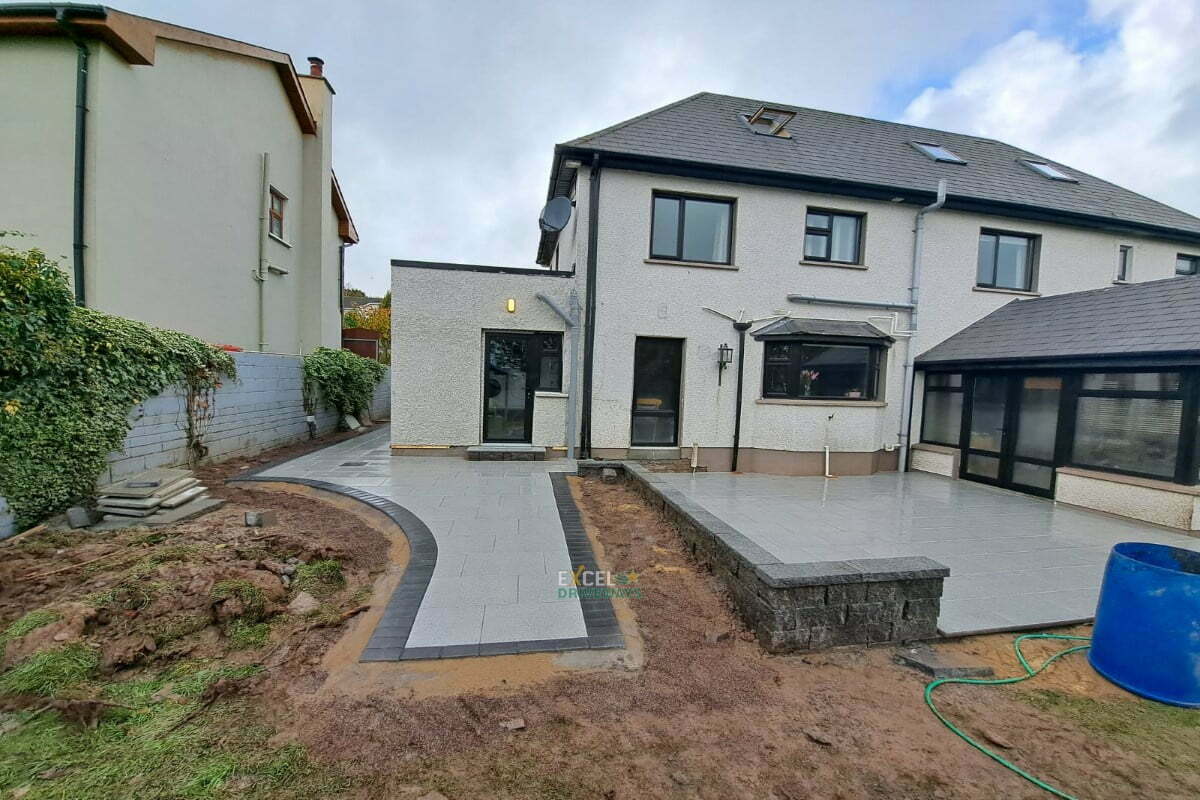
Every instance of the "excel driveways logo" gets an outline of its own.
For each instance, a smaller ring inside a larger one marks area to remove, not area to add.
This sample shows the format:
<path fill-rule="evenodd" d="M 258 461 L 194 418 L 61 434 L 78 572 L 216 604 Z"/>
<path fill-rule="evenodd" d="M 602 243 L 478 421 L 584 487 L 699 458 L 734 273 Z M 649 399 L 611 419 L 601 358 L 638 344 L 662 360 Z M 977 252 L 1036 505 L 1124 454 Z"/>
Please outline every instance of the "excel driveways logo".
<path fill-rule="evenodd" d="M 572 571 L 559 571 L 558 598 L 601 599 L 625 598 L 640 599 L 644 596 L 638 581 L 641 575 L 633 571 L 623 572 L 615 572 L 607 570 L 590 570 L 581 564 Z"/>

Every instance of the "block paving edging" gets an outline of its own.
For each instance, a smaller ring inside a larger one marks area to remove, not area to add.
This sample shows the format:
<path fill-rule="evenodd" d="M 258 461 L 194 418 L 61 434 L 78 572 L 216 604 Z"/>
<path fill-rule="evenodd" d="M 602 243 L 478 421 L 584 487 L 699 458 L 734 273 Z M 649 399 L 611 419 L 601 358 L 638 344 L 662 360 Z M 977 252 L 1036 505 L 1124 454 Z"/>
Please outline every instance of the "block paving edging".
<path fill-rule="evenodd" d="M 265 476 L 260 474 L 293 459 L 294 457 L 271 462 L 228 479 L 227 483 L 274 482 L 302 485 L 354 499 L 386 515 L 408 540 L 410 551 L 409 562 L 359 660 L 365 662 L 420 660 L 592 649 L 620 649 L 626 646 L 610 599 L 579 599 L 587 635 L 580 637 L 407 648 L 407 640 L 436 566 L 438 550 L 436 540 L 429 528 L 415 513 L 391 500 L 357 489 L 319 480 L 284 476 Z M 549 474 L 571 564 L 594 572 L 598 566 L 564 473 Z"/>
<path fill-rule="evenodd" d="M 678 530 L 694 557 L 720 578 L 730 592 L 735 608 L 756 634 L 762 646 L 770 652 L 807 651 L 836 646 L 915 641 L 936 638 L 943 580 L 950 575 L 948 567 L 922 556 L 786 564 L 692 500 L 674 486 L 636 462 L 579 461 L 578 471 L 580 475 L 596 474 L 609 467 L 619 470 L 638 492 Z"/>

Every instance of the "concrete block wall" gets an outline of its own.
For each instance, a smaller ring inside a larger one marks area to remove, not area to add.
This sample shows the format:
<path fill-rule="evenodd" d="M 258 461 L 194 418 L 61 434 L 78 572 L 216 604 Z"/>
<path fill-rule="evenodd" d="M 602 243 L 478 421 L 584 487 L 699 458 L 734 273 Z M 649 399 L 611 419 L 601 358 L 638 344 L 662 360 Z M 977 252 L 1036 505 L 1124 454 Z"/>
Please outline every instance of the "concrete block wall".
<path fill-rule="evenodd" d="M 302 395 L 303 374 L 301 356 L 242 352 L 234 354 L 239 378 L 221 386 L 215 393 L 216 411 L 204 437 L 209 460 L 219 461 L 238 456 L 248 455 L 306 439 L 308 434 Z M 98 478 L 101 485 L 155 467 L 187 464 L 185 396 L 181 389 L 173 387 L 167 391 L 150 398 L 133 409 L 130 415 L 132 426 L 122 451 L 110 454 L 108 469 Z M 372 402 L 372 413 L 383 419 L 390 408 L 390 392 L 386 376 L 376 390 Z M 323 434 L 336 430 L 336 413 L 325 410 L 318 401 L 316 414 L 317 432 Z"/>

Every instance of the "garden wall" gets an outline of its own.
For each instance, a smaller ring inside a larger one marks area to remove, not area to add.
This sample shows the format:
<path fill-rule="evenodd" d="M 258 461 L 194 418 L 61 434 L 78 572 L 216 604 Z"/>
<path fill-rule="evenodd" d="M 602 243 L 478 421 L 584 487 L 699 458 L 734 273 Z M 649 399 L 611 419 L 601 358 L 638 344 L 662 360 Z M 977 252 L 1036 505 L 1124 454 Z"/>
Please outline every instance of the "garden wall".
<path fill-rule="evenodd" d="M 209 458 L 217 461 L 258 452 L 305 439 L 308 435 L 302 396 L 303 371 L 301 356 L 242 352 L 233 354 L 239 378 L 226 384 L 216 391 L 216 413 L 203 440 L 209 448 Z M 132 425 L 123 450 L 109 455 L 109 468 L 99 477 L 99 484 L 105 484 L 153 467 L 187 464 L 184 392 L 174 388 L 137 405 L 130 414 Z M 376 388 L 372 403 L 371 415 L 377 419 L 387 418 L 390 410 L 390 384 L 386 377 Z M 336 429 L 336 413 L 325 410 L 318 401 L 316 417 L 318 435 Z"/>

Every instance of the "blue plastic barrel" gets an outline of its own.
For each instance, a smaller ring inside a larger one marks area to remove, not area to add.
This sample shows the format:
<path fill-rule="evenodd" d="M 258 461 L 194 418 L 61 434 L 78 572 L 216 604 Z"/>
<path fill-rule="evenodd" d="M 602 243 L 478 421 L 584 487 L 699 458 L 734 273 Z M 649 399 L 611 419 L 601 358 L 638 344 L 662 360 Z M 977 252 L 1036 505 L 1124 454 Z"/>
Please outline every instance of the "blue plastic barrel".
<path fill-rule="evenodd" d="M 1128 541 L 1114 546 L 1107 562 L 1096 615 L 1089 660 L 1093 667 L 1108 680 L 1138 695 L 1177 706 L 1200 707 L 1200 553 L 1169 546 Z"/>

